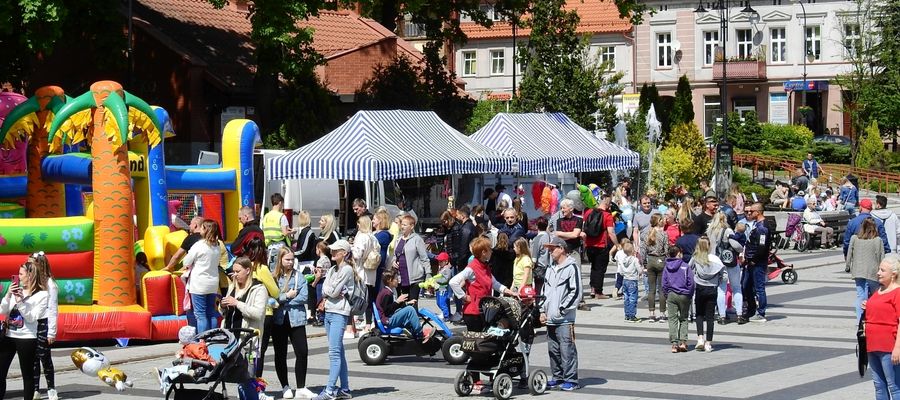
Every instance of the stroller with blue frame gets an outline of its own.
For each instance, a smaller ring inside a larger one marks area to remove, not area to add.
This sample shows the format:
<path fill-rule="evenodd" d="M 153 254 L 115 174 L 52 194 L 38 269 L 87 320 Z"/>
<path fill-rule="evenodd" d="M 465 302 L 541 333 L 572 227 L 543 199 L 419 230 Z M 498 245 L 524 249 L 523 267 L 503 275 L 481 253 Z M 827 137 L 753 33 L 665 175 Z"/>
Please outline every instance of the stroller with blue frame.
<path fill-rule="evenodd" d="M 160 381 L 168 383 L 168 388 L 164 391 L 167 400 L 171 397 L 175 399 L 182 399 L 211 400 L 228 398 L 226 387 L 225 383 L 232 383 L 243 384 L 256 378 L 250 372 L 248 359 L 253 357 L 255 352 L 251 347 L 259 333 L 255 330 L 249 329 L 225 329 L 217 328 L 200 333 L 195 338 L 196 342 L 202 340 L 207 344 L 210 356 L 214 359 L 216 363 L 190 358 L 178 358 L 172 362 L 173 368 L 164 370 L 171 374 L 160 373 Z M 202 385 L 212 385 L 207 389 L 193 389 L 185 388 L 185 384 Z M 216 391 L 221 384 L 221 393 Z"/>

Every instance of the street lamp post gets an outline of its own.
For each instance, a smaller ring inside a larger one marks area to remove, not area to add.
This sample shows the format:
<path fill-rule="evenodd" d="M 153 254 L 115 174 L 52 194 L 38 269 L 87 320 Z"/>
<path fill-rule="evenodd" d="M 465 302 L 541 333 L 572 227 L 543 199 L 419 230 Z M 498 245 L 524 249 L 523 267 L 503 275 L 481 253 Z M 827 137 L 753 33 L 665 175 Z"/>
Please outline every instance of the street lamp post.
<path fill-rule="evenodd" d="M 727 94 L 727 86 L 728 82 L 727 75 L 727 53 L 728 21 L 730 17 L 730 0 L 718 0 L 712 3 L 712 9 L 719 11 L 720 41 L 722 72 L 722 83 L 720 89 L 720 113 L 722 121 L 722 135 L 721 142 L 716 145 L 715 160 L 715 178 L 714 187 L 717 195 L 720 199 L 724 199 L 730 189 L 732 180 L 732 161 L 733 149 L 728 137 Z M 748 2 L 747 6 L 740 13 L 752 15 L 757 13 Z M 708 12 L 701 1 L 694 12 L 698 14 L 704 14 Z M 714 53 L 714 62 L 717 55 Z"/>

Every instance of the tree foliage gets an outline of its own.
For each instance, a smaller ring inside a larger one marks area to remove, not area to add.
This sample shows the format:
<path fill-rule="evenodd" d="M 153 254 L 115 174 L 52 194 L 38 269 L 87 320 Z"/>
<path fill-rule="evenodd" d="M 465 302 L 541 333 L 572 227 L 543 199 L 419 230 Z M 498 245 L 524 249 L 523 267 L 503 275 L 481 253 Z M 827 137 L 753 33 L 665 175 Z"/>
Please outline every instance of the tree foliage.
<path fill-rule="evenodd" d="M 711 173 L 711 162 L 701 134 L 698 128 L 693 122 L 676 124 L 670 133 L 667 141 L 654 162 L 651 186 L 657 189 L 667 191 L 676 185 L 683 185 L 687 187 L 695 187 L 701 180 L 708 179 Z"/>
<path fill-rule="evenodd" d="M 472 115 L 464 131 L 467 134 L 473 134 L 485 126 L 496 114 L 506 111 L 506 105 L 502 102 L 491 100 L 479 100 L 473 110 Z"/>
<path fill-rule="evenodd" d="M 580 19 L 576 11 L 563 9 L 565 0 L 551 0 L 534 3 L 527 26 L 532 30 L 528 42 L 520 47 L 519 56 L 525 67 L 524 75 L 513 103 L 517 110 L 527 112 L 563 112 L 580 125 L 590 130 L 597 129 L 599 121 L 602 128 L 611 130 L 616 122 L 612 98 L 622 92 L 622 72 L 609 72 L 609 64 L 601 63 L 590 55 L 587 42 L 575 32 Z"/>
<path fill-rule="evenodd" d="M 861 168 L 884 169 L 887 162 L 887 154 L 884 148 L 879 127 L 877 121 L 873 121 L 865 130 L 863 135 L 859 140 L 858 150 L 856 156 L 856 166 Z"/>
<path fill-rule="evenodd" d="M 291 111 L 284 113 L 277 130 L 273 130 L 263 134 L 263 140 L 265 148 L 272 149 L 293 149 L 312 142 L 338 126 L 341 121 L 337 111 L 337 99 L 319 80 L 315 74 L 310 73 L 303 76 L 299 76 L 288 82 L 281 89 L 282 94 L 276 103 L 277 110 Z"/>
<path fill-rule="evenodd" d="M 695 116 L 692 99 L 692 91 L 689 80 L 685 74 L 679 80 L 676 90 L 674 102 L 669 119 L 671 124 L 688 123 L 694 121 Z"/>

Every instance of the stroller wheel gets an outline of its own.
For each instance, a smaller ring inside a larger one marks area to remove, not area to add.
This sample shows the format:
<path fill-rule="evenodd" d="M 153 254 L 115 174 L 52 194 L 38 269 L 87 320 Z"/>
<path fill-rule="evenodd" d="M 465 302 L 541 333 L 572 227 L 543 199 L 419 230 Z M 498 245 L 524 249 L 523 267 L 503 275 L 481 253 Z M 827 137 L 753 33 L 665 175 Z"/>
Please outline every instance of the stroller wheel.
<path fill-rule="evenodd" d="M 468 360 L 468 356 L 463 351 L 462 346 L 463 338 L 459 335 L 455 335 L 442 343 L 442 355 L 447 362 L 452 365 L 460 365 L 466 363 Z"/>
<path fill-rule="evenodd" d="M 454 388 L 457 395 L 463 397 L 470 395 L 474 387 L 474 383 L 472 375 L 468 372 L 464 370 L 458 373 L 456 377 Z"/>
<path fill-rule="evenodd" d="M 501 400 L 505 400 L 509 399 L 512 395 L 513 387 L 513 383 L 512 379 L 509 374 L 505 373 L 501 373 L 496 375 L 494 380 L 493 387 L 493 393 L 495 398 Z"/>
<path fill-rule="evenodd" d="M 375 336 L 364 338 L 358 345 L 358 349 L 361 360 L 368 365 L 378 365 L 384 362 L 388 354 L 388 350 L 387 343 L 382 338 Z"/>
<path fill-rule="evenodd" d="M 809 247 L 810 238 L 810 234 L 804 231 L 799 234 L 797 240 L 797 250 L 800 252 L 805 252 Z"/>
<path fill-rule="evenodd" d="M 529 393 L 532 395 L 538 395 L 542 394 L 546 391 L 548 379 L 546 373 L 542 370 L 536 369 L 532 371 L 529 377 L 528 382 Z"/>
<path fill-rule="evenodd" d="M 798 278 L 798 275 L 796 271 L 792 269 L 786 269 L 782 272 L 781 277 L 782 281 L 787 284 L 795 284 Z"/>

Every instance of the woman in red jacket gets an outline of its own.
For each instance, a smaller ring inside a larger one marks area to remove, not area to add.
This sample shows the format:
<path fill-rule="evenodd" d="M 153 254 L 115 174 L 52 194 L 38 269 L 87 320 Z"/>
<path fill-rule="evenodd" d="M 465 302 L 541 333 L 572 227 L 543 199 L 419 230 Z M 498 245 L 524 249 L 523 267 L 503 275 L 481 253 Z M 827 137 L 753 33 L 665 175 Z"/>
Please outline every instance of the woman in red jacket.
<path fill-rule="evenodd" d="M 890 253 L 881 262 L 877 275 L 881 287 L 862 305 L 865 311 L 866 325 L 866 345 L 875 391 L 875 399 L 881 399 L 900 398 L 900 386 L 897 381 L 900 377 L 900 336 L 898 336 L 898 322 L 900 318 L 900 286 L 897 282 L 900 271 L 900 258 Z"/>

